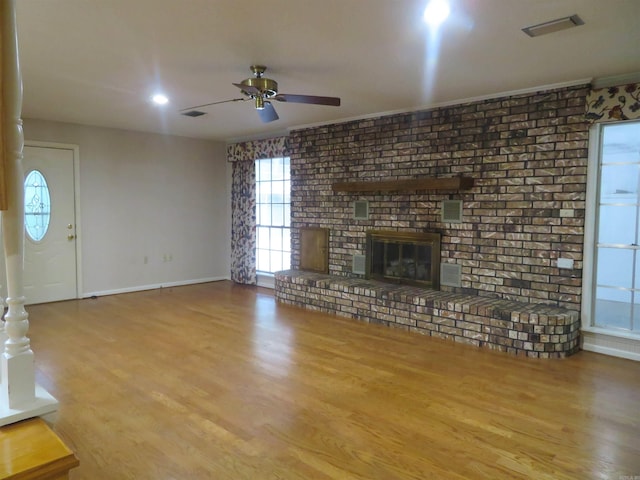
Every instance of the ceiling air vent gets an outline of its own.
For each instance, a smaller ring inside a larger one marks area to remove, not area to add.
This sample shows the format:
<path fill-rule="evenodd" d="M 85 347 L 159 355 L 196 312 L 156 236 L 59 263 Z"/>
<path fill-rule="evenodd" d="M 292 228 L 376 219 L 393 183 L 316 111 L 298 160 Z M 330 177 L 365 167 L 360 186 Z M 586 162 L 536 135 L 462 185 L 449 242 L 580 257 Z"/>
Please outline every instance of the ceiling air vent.
<path fill-rule="evenodd" d="M 189 110 L 191 111 L 183 112 L 182 115 L 183 115 L 191 117 L 197 117 L 201 116 L 206 115 L 206 113 L 201 111 L 195 110 Z"/>
<path fill-rule="evenodd" d="M 461 265 L 455 264 L 445 263 L 441 263 L 440 268 L 441 277 L 440 280 L 440 284 L 442 285 L 454 287 L 461 287 Z"/>
<path fill-rule="evenodd" d="M 358 200 L 353 202 L 353 219 L 360 220 L 369 220 L 369 204 L 367 200 Z"/>
<path fill-rule="evenodd" d="M 530 37 L 535 37 L 582 25 L 584 25 L 584 21 L 577 15 L 573 15 L 571 16 L 565 17 L 553 20 L 532 26 L 526 27 L 521 30 Z"/>
<path fill-rule="evenodd" d="M 366 259 L 365 255 L 357 254 L 352 255 L 352 273 L 364 275 L 366 272 Z"/>
<path fill-rule="evenodd" d="M 449 223 L 462 223 L 462 200 L 443 200 L 442 205 L 441 216 L 442 222 Z"/>

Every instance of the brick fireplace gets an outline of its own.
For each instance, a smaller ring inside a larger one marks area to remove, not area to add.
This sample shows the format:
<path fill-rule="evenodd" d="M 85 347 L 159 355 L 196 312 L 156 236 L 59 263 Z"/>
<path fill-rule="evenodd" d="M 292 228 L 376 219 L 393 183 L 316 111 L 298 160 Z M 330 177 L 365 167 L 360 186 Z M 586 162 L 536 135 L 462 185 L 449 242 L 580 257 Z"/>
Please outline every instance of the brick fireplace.
<path fill-rule="evenodd" d="M 289 139 L 292 191 L 292 268 L 300 268 L 299 231 L 306 226 L 329 229 L 328 275 L 311 278 L 305 274 L 281 276 L 280 288 L 285 288 L 285 276 L 295 288 L 277 293 L 279 300 L 331 311 L 322 301 L 321 295 L 335 296 L 339 311 L 346 315 L 503 350 L 537 356 L 563 356 L 576 350 L 578 341 L 586 187 L 588 128 L 584 115 L 588 85 L 577 85 L 532 93 L 291 131 Z M 460 286 L 441 286 L 436 298 L 414 285 L 385 285 L 353 272 L 353 256 L 367 254 L 367 232 L 383 230 L 407 233 L 439 232 L 441 262 L 461 269 Z M 437 190 L 417 187 L 390 191 L 334 191 L 334 185 L 352 182 L 381 182 L 427 178 L 441 179 L 461 176 L 474 179 L 472 188 Z M 461 200 L 463 207 L 463 222 L 445 223 L 440 216 L 443 200 Z M 369 219 L 353 219 L 352 204 L 359 199 L 369 203 Z M 557 269 L 556 258 L 573 258 L 574 270 Z M 408 305 L 424 306 L 422 313 L 394 298 L 408 299 Z M 452 294 L 449 304 L 439 301 Z M 362 290 L 374 293 L 362 297 Z"/>

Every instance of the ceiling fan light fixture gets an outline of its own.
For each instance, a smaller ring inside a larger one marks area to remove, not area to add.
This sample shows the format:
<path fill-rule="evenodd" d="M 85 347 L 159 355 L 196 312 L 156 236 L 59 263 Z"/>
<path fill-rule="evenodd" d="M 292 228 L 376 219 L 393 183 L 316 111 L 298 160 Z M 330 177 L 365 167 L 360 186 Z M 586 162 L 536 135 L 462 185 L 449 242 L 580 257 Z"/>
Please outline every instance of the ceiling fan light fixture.
<path fill-rule="evenodd" d="M 562 30 L 579 26 L 585 23 L 577 14 L 553 20 L 539 24 L 523 28 L 522 31 L 530 37 L 535 37 L 552 33 Z"/>
<path fill-rule="evenodd" d="M 255 77 L 246 79 L 239 83 L 232 83 L 235 87 L 239 88 L 244 97 L 207 103 L 186 108 L 181 111 L 183 115 L 196 117 L 206 113 L 197 110 L 200 108 L 224 103 L 241 101 L 252 100 L 259 116 L 260 120 L 265 123 L 268 123 L 280 119 L 270 100 L 282 102 L 315 105 L 340 106 L 342 100 L 338 97 L 332 97 L 308 95 L 290 94 L 279 94 L 277 82 L 263 76 L 266 66 L 254 65 L 250 67 Z"/>

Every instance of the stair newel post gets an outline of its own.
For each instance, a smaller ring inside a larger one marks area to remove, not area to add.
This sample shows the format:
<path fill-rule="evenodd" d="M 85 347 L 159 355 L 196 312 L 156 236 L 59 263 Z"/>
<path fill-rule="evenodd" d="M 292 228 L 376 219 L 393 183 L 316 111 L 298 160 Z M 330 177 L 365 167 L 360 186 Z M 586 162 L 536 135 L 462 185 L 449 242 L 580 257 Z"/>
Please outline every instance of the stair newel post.
<path fill-rule="evenodd" d="M 4 353 L 4 347 L 5 343 L 8 338 L 6 332 L 4 318 L 0 318 L 0 353 Z M 0 310 L 2 313 L 2 317 L 4 317 L 4 308 L 5 306 L 4 301 L 0 296 Z M 0 365 L 0 386 L 2 383 L 2 369 Z"/>
<path fill-rule="evenodd" d="M 3 1 L 2 24 L 3 35 L 2 42 L 3 101 L 4 155 L 4 171 L 7 208 L 2 214 L 2 233 L 7 274 L 8 310 L 5 316 L 5 330 L 7 338 L 2 359 L 2 399 L 9 408 L 15 408 L 22 404 L 35 401 L 35 379 L 33 354 L 27 334 L 28 330 L 28 315 L 24 307 L 25 299 L 23 295 L 24 219 L 24 194 L 22 166 L 23 137 L 22 122 L 20 118 L 22 102 L 22 88 L 17 51 L 17 42 L 15 24 L 15 8 L 8 12 L 14 1 Z"/>
<path fill-rule="evenodd" d="M 1 95 L 2 165 L 0 188 L 0 206 L 2 210 L 2 234 L 7 276 L 7 300 L 8 310 L 5 316 L 4 328 L 6 337 L 0 358 L 0 426 L 57 410 L 57 401 L 35 383 L 35 373 L 34 356 L 28 336 L 29 323 L 23 290 L 24 244 L 24 182 L 22 164 L 24 142 L 21 116 L 22 100 L 22 83 L 19 66 L 17 37 L 15 0 L 1 0 L 0 5 L 0 35 L 2 62 Z"/>

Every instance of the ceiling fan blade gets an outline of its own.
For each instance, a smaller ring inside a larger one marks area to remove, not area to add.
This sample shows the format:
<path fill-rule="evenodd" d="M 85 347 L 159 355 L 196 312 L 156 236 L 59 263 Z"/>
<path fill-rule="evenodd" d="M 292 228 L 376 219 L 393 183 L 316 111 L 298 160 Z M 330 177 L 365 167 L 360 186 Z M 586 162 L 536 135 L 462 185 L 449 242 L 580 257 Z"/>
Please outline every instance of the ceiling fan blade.
<path fill-rule="evenodd" d="M 270 102 L 264 102 L 264 108 L 260 110 L 257 110 L 258 114 L 260 118 L 263 123 L 267 123 L 280 119 L 275 109 Z"/>
<path fill-rule="evenodd" d="M 242 91 L 252 95 L 259 95 L 262 93 L 261 92 L 257 87 L 253 86 L 236 83 L 233 83 L 233 85 L 241 89 Z"/>
<path fill-rule="evenodd" d="M 242 101 L 248 100 L 248 98 L 234 98 L 236 99 L 232 99 L 214 102 L 190 107 L 179 110 L 181 111 L 186 111 L 205 107 L 224 103 Z"/>
<path fill-rule="evenodd" d="M 336 106 L 340 106 L 341 99 L 337 97 L 316 96 L 308 95 L 282 94 L 279 94 L 272 98 L 276 100 L 283 102 L 297 103 L 310 104 L 321 105 Z"/>

